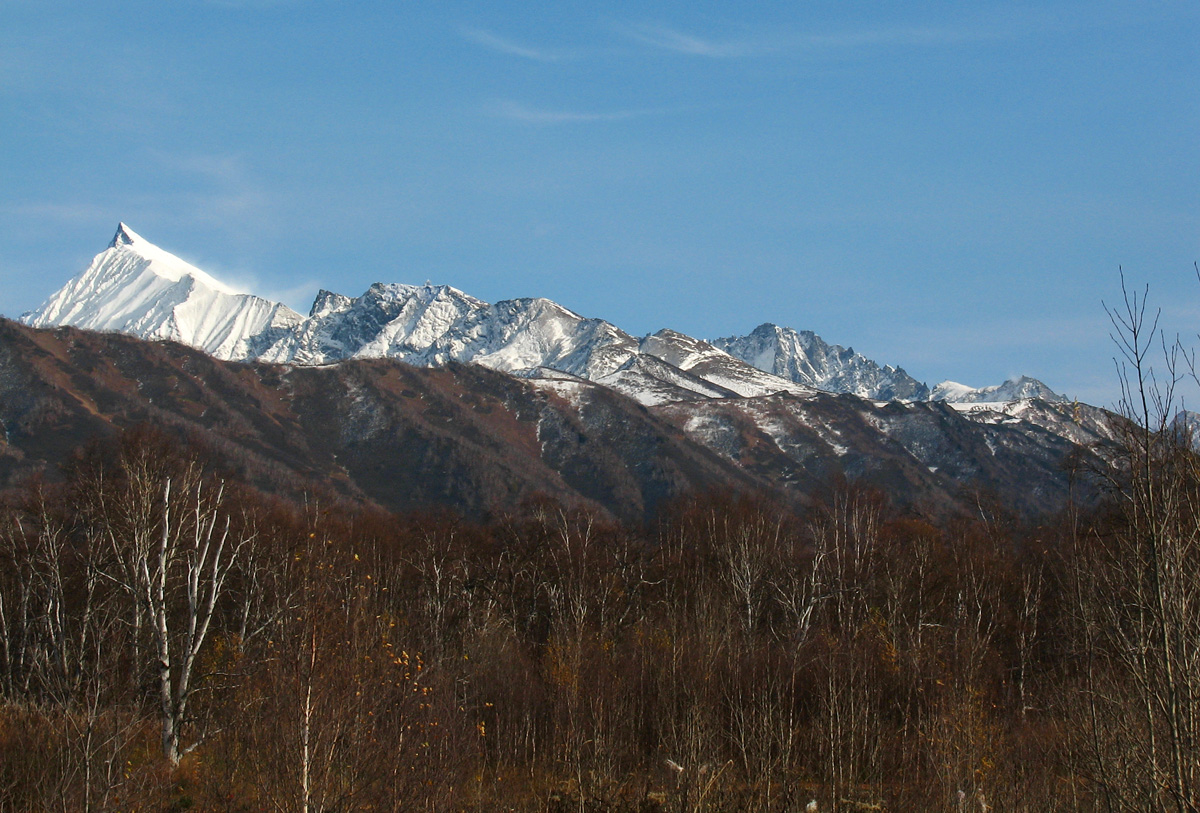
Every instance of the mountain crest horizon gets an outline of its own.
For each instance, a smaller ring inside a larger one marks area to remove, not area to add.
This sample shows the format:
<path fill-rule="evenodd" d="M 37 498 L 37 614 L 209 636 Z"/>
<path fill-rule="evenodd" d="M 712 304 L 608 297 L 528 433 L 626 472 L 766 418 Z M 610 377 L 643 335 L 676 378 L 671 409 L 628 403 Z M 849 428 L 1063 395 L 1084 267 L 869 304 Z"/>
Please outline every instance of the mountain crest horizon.
<path fill-rule="evenodd" d="M 827 343 L 814 333 L 763 321 L 749 336 L 700 340 L 665 328 L 638 341 L 615 326 L 600 319 L 590 319 L 543 297 L 512 299 L 489 305 L 449 285 L 374 283 L 358 298 L 320 289 L 306 318 L 280 303 L 237 290 L 146 240 L 121 220 L 107 250 L 38 309 L 21 318 L 33 327 L 66 324 L 93 329 L 125 332 L 145 338 L 183 341 L 225 359 L 297 364 L 327 364 L 351 357 L 391 357 L 420 366 L 439 366 L 449 361 L 474 361 L 514 375 L 548 367 L 599 381 L 647 404 L 712 396 L 714 387 L 746 397 L 783 391 L 815 389 L 884 401 L 983 400 L 1036 398 L 1062 400 L 1041 382 L 976 389 L 960 385 L 935 387 L 940 397 L 899 367 L 880 365 L 850 348 Z M 679 368 L 659 382 L 613 378 L 632 354 L 649 353 Z M 698 390 L 690 379 L 698 375 L 708 382 Z"/>

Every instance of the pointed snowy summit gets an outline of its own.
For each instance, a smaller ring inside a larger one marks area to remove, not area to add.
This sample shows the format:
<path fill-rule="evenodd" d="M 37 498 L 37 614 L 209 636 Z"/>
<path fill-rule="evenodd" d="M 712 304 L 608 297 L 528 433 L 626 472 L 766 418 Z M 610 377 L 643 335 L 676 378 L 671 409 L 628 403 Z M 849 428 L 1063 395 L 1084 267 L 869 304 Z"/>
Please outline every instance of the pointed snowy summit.
<path fill-rule="evenodd" d="M 548 369 L 604 384 L 649 404 L 717 398 L 770 396 L 782 392 L 804 397 L 816 390 L 888 401 L 1008 402 L 1061 399 L 1038 380 L 1023 378 L 1000 386 L 975 389 L 945 381 L 934 394 L 900 368 L 880 365 L 847 347 L 826 343 L 817 334 L 765 323 L 746 336 L 703 341 L 666 329 L 638 340 L 603 319 L 587 318 L 545 298 L 512 299 L 488 304 L 448 285 L 376 283 L 356 298 L 321 289 L 306 317 L 279 303 L 238 291 L 145 239 L 121 221 L 107 248 L 84 270 L 21 321 L 38 328 L 67 325 L 93 330 L 122 332 L 150 340 L 173 340 L 196 347 L 218 358 L 307 365 L 335 363 L 350 358 L 391 358 L 419 366 L 438 366 L 453 362 L 471 362 L 521 376 L 538 377 Z"/>
<path fill-rule="evenodd" d="M 142 238 L 131 229 L 123 222 L 120 222 L 113 238 L 109 244 L 109 248 L 116 248 L 127 245 L 132 245 L 138 242 L 145 242 Z"/>
<path fill-rule="evenodd" d="M 122 222 L 107 249 L 96 256 L 88 267 L 51 296 L 43 305 L 22 317 L 22 321 L 34 327 L 69 325 L 92 330 L 121 332 L 152 340 L 173 340 L 194 346 L 224 360 L 242 359 L 258 355 L 290 335 L 290 329 L 303 318 L 286 306 L 238 291 L 143 238 Z"/>

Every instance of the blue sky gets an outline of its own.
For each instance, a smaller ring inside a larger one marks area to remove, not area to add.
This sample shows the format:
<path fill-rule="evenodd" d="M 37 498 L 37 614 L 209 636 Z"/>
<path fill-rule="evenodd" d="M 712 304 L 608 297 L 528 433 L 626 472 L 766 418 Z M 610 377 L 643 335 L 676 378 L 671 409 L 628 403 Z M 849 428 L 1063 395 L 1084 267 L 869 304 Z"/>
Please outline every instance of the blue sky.
<path fill-rule="evenodd" d="M 63 3 L 47 0 L 0 0 L 0 313 L 13 317 L 34 307 L 103 249 L 119 221 L 218 277 L 306 311 L 319 287 L 357 296 L 373 281 L 448 283 L 487 301 L 541 295 L 640 335 L 666 326 L 703 338 L 746 333 L 765 321 L 811 330 L 933 384 L 946 377 L 979 387 L 1027 372 L 1065 393 L 1108 407 L 1117 397 L 1110 329 L 1102 304 L 1120 298 L 1118 267 L 1163 310 L 1162 325 L 1200 344 L 1200 285 L 1191 264 L 1200 258 L 1200 5 L 1194 2 L 616 3 L 441 3 L 262 0 Z"/>

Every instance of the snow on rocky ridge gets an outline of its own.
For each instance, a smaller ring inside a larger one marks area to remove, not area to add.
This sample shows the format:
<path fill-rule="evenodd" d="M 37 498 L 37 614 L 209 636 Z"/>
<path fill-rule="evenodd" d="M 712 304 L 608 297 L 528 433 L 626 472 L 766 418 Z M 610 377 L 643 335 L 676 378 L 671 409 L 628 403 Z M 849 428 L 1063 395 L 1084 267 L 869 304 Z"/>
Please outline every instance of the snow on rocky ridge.
<path fill-rule="evenodd" d="M 899 368 L 884 367 L 849 348 L 828 344 L 811 331 L 799 331 L 766 323 L 757 328 L 747 336 L 716 339 L 714 345 L 760 369 L 823 391 L 853 393 L 876 400 L 896 400 L 921 401 L 929 399 L 929 389 Z"/>
<path fill-rule="evenodd" d="M 37 328 L 66 325 L 95 330 L 123 332 L 152 340 L 172 340 L 191 345 L 225 361 L 262 354 L 262 348 L 284 338 L 304 322 L 299 314 L 283 305 L 245 293 L 238 292 L 191 265 L 143 239 L 122 222 L 109 246 L 80 274 L 71 280 L 36 310 L 22 317 L 23 322 Z"/>
<path fill-rule="evenodd" d="M 1000 386 L 976 389 L 945 381 L 932 391 L 900 369 L 878 364 L 850 349 L 828 344 L 813 333 L 764 324 L 745 337 L 731 337 L 705 342 L 667 329 L 638 340 L 605 320 L 585 318 L 547 299 L 533 298 L 486 303 L 449 286 L 374 284 L 357 299 L 321 290 L 307 318 L 279 303 L 237 291 L 141 237 L 121 223 L 111 243 L 90 265 L 21 321 L 37 328 L 64 325 L 183 342 L 224 360 L 254 360 L 305 365 L 325 364 L 352 358 L 388 357 L 423 366 L 470 362 L 537 379 L 551 369 L 602 383 L 649 405 L 680 401 L 822 391 L 854 394 L 867 399 L 972 403 L 1028 399 L 1063 400 L 1041 382 L 1023 377 Z"/>
<path fill-rule="evenodd" d="M 980 388 L 973 388 L 951 381 L 945 381 L 937 385 L 930 394 L 929 400 L 957 403 L 1002 403 L 1035 398 L 1048 401 L 1066 401 L 1063 397 L 1055 393 L 1041 381 L 1024 376 L 1009 380 L 1000 385 Z"/>

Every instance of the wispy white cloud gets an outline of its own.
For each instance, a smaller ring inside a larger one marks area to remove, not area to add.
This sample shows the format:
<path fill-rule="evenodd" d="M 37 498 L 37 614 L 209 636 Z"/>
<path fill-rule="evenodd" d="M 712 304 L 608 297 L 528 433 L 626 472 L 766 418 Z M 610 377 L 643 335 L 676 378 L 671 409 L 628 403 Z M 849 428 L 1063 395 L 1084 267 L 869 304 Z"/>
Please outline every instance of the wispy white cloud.
<path fill-rule="evenodd" d="M 276 302 L 281 302 L 303 314 L 307 314 L 317 293 L 323 286 L 322 281 L 311 279 L 282 287 L 260 284 L 257 278 L 253 279 L 255 286 L 251 289 L 258 295 Z"/>
<path fill-rule="evenodd" d="M 489 105 L 489 112 L 498 117 L 531 124 L 548 125 L 618 121 L 653 115 L 660 115 L 665 111 L 651 110 L 623 110 L 602 112 L 569 110 L 555 110 L 533 107 L 509 100 L 500 100 Z"/>
<path fill-rule="evenodd" d="M 193 176 L 212 184 L 228 186 L 246 186 L 248 173 L 243 157 L 235 154 L 217 154 L 195 153 L 179 154 L 159 151 L 152 154 L 156 161 L 169 170 Z"/>
<path fill-rule="evenodd" d="M 627 36 L 640 43 L 651 47 L 688 55 L 715 58 L 744 57 L 776 49 L 765 40 L 721 40 L 701 37 L 662 25 L 639 24 L 625 27 L 623 31 Z"/>
<path fill-rule="evenodd" d="M 177 222 L 218 228 L 235 241 L 251 244 L 265 232 L 270 232 L 275 227 L 275 210 L 274 199 L 241 154 L 175 153 L 158 151 L 151 153 L 150 158 L 160 166 L 167 177 L 173 176 L 178 179 L 171 193 L 159 196 L 163 204 L 163 214 Z"/>
<path fill-rule="evenodd" d="M 1013 35 L 1016 31 L 1007 24 L 957 27 L 949 26 L 901 26 L 890 28 L 869 29 L 810 35 L 794 38 L 794 45 L 798 47 L 837 49 L 866 48 L 876 46 L 934 47 L 1001 39 Z"/>
<path fill-rule="evenodd" d="M 536 61 L 551 62 L 562 60 L 572 57 L 575 53 L 565 50 L 534 47 L 522 44 L 482 29 L 465 29 L 461 33 L 464 38 L 488 49 L 503 54 Z"/>
<path fill-rule="evenodd" d="M 959 26 L 900 26 L 816 33 L 795 31 L 766 31 L 745 29 L 733 36 L 703 36 L 661 24 L 638 24 L 619 26 L 617 31 L 626 37 L 644 46 L 685 55 L 717 59 L 725 59 L 842 51 L 891 46 L 914 47 L 937 47 L 1004 38 L 1018 34 L 1021 27 L 1018 22 L 1000 21 Z"/>

